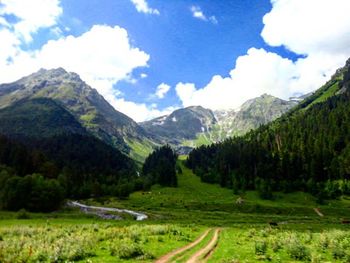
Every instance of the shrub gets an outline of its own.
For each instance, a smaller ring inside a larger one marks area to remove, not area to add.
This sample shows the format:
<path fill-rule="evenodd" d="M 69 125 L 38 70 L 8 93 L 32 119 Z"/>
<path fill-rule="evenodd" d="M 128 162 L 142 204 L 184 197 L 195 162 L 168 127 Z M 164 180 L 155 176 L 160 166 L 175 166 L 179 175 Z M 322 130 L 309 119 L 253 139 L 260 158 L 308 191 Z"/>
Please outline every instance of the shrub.
<path fill-rule="evenodd" d="M 331 251 L 332 255 L 333 258 L 336 259 L 342 259 L 346 256 L 346 252 L 338 243 L 338 246 L 333 247 Z"/>
<path fill-rule="evenodd" d="M 320 237 L 319 242 L 319 246 L 322 250 L 326 250 L 329 246 L 329 240 L 328 236 L 324 235 L 326 234 L 321 234 Z"/>
<path fill-rule="evenodd" d="M 157 226 L 152 226 L 150 230 L 151 234 L 154 235 L 164 235 L 168 233 L 169 231 L 169 227 L 167 226 L 159 225 L 155 225 Z"/>
<path fill-rule="evenodd" d="M 282 247 L 282 243 L 279 239 L 275 238 L 272 240 L 271 241 L 271 247 L 274 253 L 275 251 L 275 253 L 278 252 Z"/>
<path fill-rule="evenodd" d="M 141 247 L 137 245 L 131 244 L 123 244 L 121 245 L 115 249 L 115 248 L 112 249 L 111 254 L 112 256 L 116 255 L 117 256 L 121 259 L 133 259 L 144 255 L 145 254 Z"/>
<path fill-rule="evenodd" d="M 302 245 L 299 241 L 295 240 L 296 241 L 292 241 L 287 248 L 287 251 L 291 258 L 291 259 L 308 261 L 311 258 L 310 253 L 310 252 L 306 246 Z"/>
<path fill-rule="evenodd" d="M 265 255 L 267 251 L 267 242 L 265 241 L 255 241 L 255 254 L 258 255 Z"/>
<path fill-rule="evenodd" d="M 25 209 L 20 209 L 17 213 L 16 218 L 19 219 L 30 219 L 30 215 L 28 213 Z"/>

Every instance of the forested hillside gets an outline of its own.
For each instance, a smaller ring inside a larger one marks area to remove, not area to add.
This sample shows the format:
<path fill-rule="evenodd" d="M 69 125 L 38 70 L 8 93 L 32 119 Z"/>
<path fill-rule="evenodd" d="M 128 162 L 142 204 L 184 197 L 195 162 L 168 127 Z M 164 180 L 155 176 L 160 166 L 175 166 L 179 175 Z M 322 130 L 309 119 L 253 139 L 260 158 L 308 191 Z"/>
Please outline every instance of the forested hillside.
<path fill-rule="evenodd" d="M 164 186 L 177 187 L 176 167 L 177 155 L 168 144 L 164 146 L 157 149 L 148 156 L 145 161 L 142 168 L 142 174 L 144 181 L 148 183 L 148 185 L 157 184 Z"/>
<path fill-rule="evenodd" d="M 192 151 L 188 157 L 187 164 L 204 182 L 220 183 L 222 187 L 233 187 L 235 192 L 248 189 L 258 189 L 262 197 L 271 198 L 273 190 L 291 191 L 298 190 L 305 190 L 317 195 L 320 199 L 337 196 L 344 192 L 350 192 L 350 137 L 350 59 L 346 66 L 338 71 L 329 82 L 293 110 L 272 123 L 264 126 L 241 137 L 229 139 L 222 143 L 201 147 Z"/>
<path fill-rule="evenodd" d="M 7 108 L 0 110 L 0 207 L 13 210 L 24 208 L 34 211 L 48 211 L 57 208 L 64 197 L 81 198 L 104 195 L 112 195 L 124 197 L 134 190 L 134 182 L 136 178 L 136 173 L 133 161 L 116 149 L 93 136 L 60 104 L 50 99 L 41 98 L 32 100 L 25 100 L 18 102 Z"/>

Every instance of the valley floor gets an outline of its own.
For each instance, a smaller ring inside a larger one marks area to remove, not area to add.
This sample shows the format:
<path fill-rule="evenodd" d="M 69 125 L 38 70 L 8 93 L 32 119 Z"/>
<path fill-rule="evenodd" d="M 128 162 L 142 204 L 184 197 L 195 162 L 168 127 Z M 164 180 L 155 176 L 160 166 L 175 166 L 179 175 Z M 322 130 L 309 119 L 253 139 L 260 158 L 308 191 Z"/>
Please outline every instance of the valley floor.
<path fill-rule="evenodd" d="M 136 192 L 127 200 L 120 200 L 113 198 L 102 198 L 81 201 L 86 204 L 140 211 L 148 215 L 150 219 L 140 222 L 136 221 L 131 217 L 122 213 L 117 215 L 125 218 L 125 220 L 104 220 L 92 215 L 83 214 L 78 209 L 68 208 L 49 214 L 43 214 L 0 212 L 0 262 L 157 262 L 161 263 L 170 262 L 296 262 L 304 261 L 321 262 L 350 262 L 350 226 L 343 223 L 350 218 L 350 199 L 346 197 L 319 206 L 313 197 L 304 193 L 293 193 L 289 194 L 275 193 L 275 200 L 269 201 L 259 199 L 256 192 L 248 192 L 240 196 L 244 201 L 240 204 L 235 203 L 240 197 L 233 195 L 231 190 L 203 183 L 189 170 L 182 166 L 183 173 L 178 175 L 179 188 L 163 188 L 156 186 L 148 192 Z"/>

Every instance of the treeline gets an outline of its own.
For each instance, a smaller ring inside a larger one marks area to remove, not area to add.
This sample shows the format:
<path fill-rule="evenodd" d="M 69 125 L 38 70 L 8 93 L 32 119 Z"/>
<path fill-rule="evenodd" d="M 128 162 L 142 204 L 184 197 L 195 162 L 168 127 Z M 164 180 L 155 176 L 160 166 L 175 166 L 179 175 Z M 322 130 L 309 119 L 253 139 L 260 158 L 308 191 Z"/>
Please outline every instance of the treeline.
<path fill-rule="evenodd" d="M 10 139 L 4 136 L 0 136 L 0 206 L 5 209 L 16 210 L 23 208 L 33 211 L 50 211 L 56 209 L 64 198 L 85 198 L 94 196 L 111 195 L 123 198 L 136 189 L 138 185 L 136 171 L 133 161 L 114 148 L 91 136 L 76 134 L 63 134 L 43 139 L 39 140 L 24 138 Z"/>
<path fill-rule="evenodd" d="M 163 186 L 175 187 L 177 186 L 176 167 L 177 155 L 172 149 L 169 145 L 161 147 L 157 149 L 147 157 L 144 163 L 142 170 L 142 175 L 144 180 L 148 186 L 155 184 L 159 184 Z"/>
<path fill-rule="evenodd" d="M 220 143 L 207 146 L 203 146 L 192 151 L 187 160 L 187 164 L 204 182 L 217 183 L 224 187 L 232 187 L 235 193 L 246 190 L 258 190 L 262 198 L 272 198 L 272 191 L 282 191 L 287 192 L 299 190 L 311 192 L 321 200 L 325 198 L 334 198 L 344 193 L 350 195 L 350 143 L 350 70 L 350 63 L 348 63 L 342 81 L 332 82 L 328 85 L 339 85 L 339 94 L 331 97 L 324 101 L 312 105 L 306 104 L 272 123 L 264 126 L 241 137 L 232 138 Z"/>

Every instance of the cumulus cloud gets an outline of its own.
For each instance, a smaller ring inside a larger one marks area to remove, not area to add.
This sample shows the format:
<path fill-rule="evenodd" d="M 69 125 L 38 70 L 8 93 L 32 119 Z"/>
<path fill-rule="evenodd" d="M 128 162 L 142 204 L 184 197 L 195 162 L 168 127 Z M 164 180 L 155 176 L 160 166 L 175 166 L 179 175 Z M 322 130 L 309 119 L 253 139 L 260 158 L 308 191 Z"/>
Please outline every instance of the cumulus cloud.
<path fill-rule="evenodd" d="M 128 35 L 126 30 L 117 26 L 113 27 L 102 25 L 95 25 L 90 30 L 78 37 L 70 36 L 64 37 L 57 40 L 52 40 L 47 43 L 39 50 L 32 52 L 21 52 L 13 57 L 13 62 L 7 65 L 0 65 L 1 70 L 7 74 L 1 74 L 0 81 L 11 81 L 27 73 L 17 69 L 23 69 L 27 68 L 31 71 L 38 69 L 42 67 L 49 68 L 63 67 L 69 71 L 77 72 L 87 83 L 97 89 L 103 96 L 113 92 L 113 84 L 121 80 L 128 78 L 134 68 L 146 66 L 149 59 L 149 55 L 137 48 L 130 46 Z"/>
<path fill-rule="evenodd" d="M 139 13 L 152 14 L 156 15 L 160 15 L 160 14 L 159 10 L 155 9 L 149 7 L 147 2 L 145 1 L 147 0 L 131 0 L 131 1 L 134 5 L 136 9 Z"/>
<path fill-rule="evenodd" d="M 111 103 L 112 105 L 120 111 L 129 116 L 132 116 L 133 119 L 138 122 L 149 120 L 160 116 L 167 115 L 174 111 L 177 107 L 168 107 L 162 110 L 157 109 L 157 105 L 155 104 L 147 105 L 144 103 L 136 103 L 129 101 L 126 100 L 122 98 L 118 99 L 112 98 Z"/>
<path fill-rule="evenodd" d="M 214 24 L 217 24 L 218 22 L 215 16 L 213 16 L 207 17 L 199 6 L 191 6 L 190 9 L 191 13 L 192 11 L 192 16 L 197 19 L 204 21 L 209 21 Z"/>
<path fill-rule="evenodd" d="M 160 99 L 164 98 L 164 97 L 170 89 L 170 86 L 164 83 L 161 83 L 157 88 L 155 94 L 156 97 Z"/>
<path fill-rule="evenodd" d="M 306 1 L 302 0 L 272 0 L 272 10 L 264 16 L 263 20 L 264 26 L 263 30 L 261 34 L 267 44 L 274 46 L 279 46 L 284 45 L 290 50 L 299 54 L 330 53 L 334 54 L 345 53 L 348 55 L 350 52 L 350 17 L 348 13 L 350 9 L 350 2 L 347 0 L 310 0 Z"/>
<path fill-rule="evenodd" d="M 5 26 L 14 30 L 15 34 L 20 37 L 27 42 L 32 42 L 32 34 L 37 32 L 41 28 L 47 28 L 52 26 L 56 24 L 58 18 L 62 13 L 62 9 L 60 6 L 60 0 L 32 0 L 28 1 L 10 0 L 2 0 L 0 7 L 0 16 L 9 15 L 15 16 L 19 20 L 13 24 L 8 23 L 3 17 L 0 21 L 0 25 L 1 24 Z"/>
<path fill-rule="evenodd" d="M 179 83 L 176 87 L 176 91 L 184 106 L 199 105 L 213 109 L 226 109 L 237 108 L 245 101 L 253 97 L 266 93 L 281 97 L 286 96 L 284 95 L 286 81 L 292 81 L 296 73 L 295 68 L 291 60 L 281 58 L 277 54 L 265 51 L 264 49 L 259 49 L 251 48 L 246 55 L 239 57 L 236 62 L 236 68 L 230 72 L 230 76 L 225 78 L 218 75 L 214 76 L 208 84 L 203 89 L 197 89 L 193 83 Z"/>
<path fill-rule="evenodd" d="M 267 93 L 285 99 L 298 93 L 308 93 L 319 87 L 328 80 L 337 68 L 341 67 L 350 55 L 350 16 L 346 13 L 350 8 L 350 2 L 346 0 L 310 0 L 306 1 L 300 0 L 291 1 L 287 0 L 271 0 L 272 10 L 263 17 L 264 27 L 261 35 L 267 44 L 274 46 L 284 46 L 291 51 L 304 56 L 294 62 L 279 55 L 262 49 L 250 48 L 246 55 L 239 57 L 236 62 L 236 67 L 230 72 L 230 76 L 225 78 L 219 75 L 213 76 L 210 82 L 203 88 L 198 88 L 192 83 L 177 83 L 176 91 L 184 106 L 201 105 L 214 109 L 237 108 L 246 100 Z M 330 14 L 334 14 L 334 18 L 329 19 Z"/>
<path fill-rule="evenodd" d="M 41 68 L 53 68 L 62 67 L 69 71 L 78 73 L 84 81 L 96 89 L 118 110 L 139 121 L 152 118 L 168 112 L 170 108 L 162 111 L 157 109 L 154 105 L 139 104 L 122 98 L 123 94 L 118 90 L 114 88 L 115 84 L 122 80 L 133 83 L 137 80 L 132 77 L 132 71 L 139 67 L 146 67 L 150 57 L 147 53 L 131 45 L 127 31 L 119 26 L 96 25 L 80 36 L 61 36 L 62 32 L 57 22 L 63 11 L 58 0 L 3 0 L 0 5 L 0 83 L 12 82 Z M 48 28 L 58 39 L 49 41 L 37 50 L 25 50 L 21 49 L 22 44 L 32 41 L 35 34 L 42 28 Z M 16 22 L 6 20 L 8 15 L 15 16 Z M 136 1 L 144 11 L 143 1 Z M 144 78 L 148 76 L 142 73 L 139 78 Z M 158 12 L 149 8 L 148 12 Z"/>

